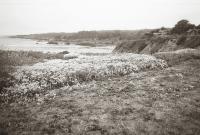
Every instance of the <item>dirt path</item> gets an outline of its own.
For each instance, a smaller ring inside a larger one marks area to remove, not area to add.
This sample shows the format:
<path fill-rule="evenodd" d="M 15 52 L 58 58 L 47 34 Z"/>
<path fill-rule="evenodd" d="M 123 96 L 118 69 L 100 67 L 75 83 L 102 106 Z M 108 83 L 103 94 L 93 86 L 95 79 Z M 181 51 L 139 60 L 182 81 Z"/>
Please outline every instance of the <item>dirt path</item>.
<path fill-rule="evenodd" d="M 71 88 L 64 88 L 52 91 L 48 95 L 39 98 L 37 102 L 33 102 L 26 105 L 13 104 L 10 106 L 5 106 L 1 107 L 0 122 L 0 127 L 10 134 L 21 134 L 25 135 L 46 134 L 56 134 L 60 135 L 73 134 L 87 134 L 94 135 L 106 134 L 155 135 L 165 134 L 166 135 L 175 135 L 179 134 L 184 135 L 200 135 L 200 60 L 190 60 L 173 67 L 168 68 L 160 71 L 150 71 L 141 73 L 133 74 L 119 78 L 113 78 L 102 81 L 92 82 L 88 84 L 79 86 L 75 86 Z"/>

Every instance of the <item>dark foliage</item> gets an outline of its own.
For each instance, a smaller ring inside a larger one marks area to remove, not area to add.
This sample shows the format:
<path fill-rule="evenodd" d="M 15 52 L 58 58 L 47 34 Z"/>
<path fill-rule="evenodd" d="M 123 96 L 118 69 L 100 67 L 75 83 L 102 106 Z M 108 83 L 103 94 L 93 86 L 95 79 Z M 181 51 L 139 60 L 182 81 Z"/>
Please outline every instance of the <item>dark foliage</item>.
<path fill-rule="evenodd" d="M 200 36 L 192 36 L 188 37 L 186 41 L 182 44 L 180 45 L 183 46 L 185 48 L 195 48 L 200 46 Z"/>
<path fill-rule="evenodd" d="M 171 33 L 174 34 L 182 34 L 186 33 L 189 29 L 191 29 L 195 28 L 195 25 L 188 22 L 190 21 L 186 20 L 182 19 L 184 20 L 179 21 L 175 26 L 176 27 L 172 28 Z"/>
<path fill-rule="evenodd" d="M 196 25 L 196 29 L 200 29 L 200 23 L 197 27 Z"/>
<path fill-rule="evenodd" d="M 113 51 L 113 52 L 117 52 L 122 53 L 127 52 L 132 53 L 132 52 L 136 53 L 140 53 L 140 51 L 141 51 L 145 48 L 147 44 L 146 45 L 146 40 L 137 40 L 133 41 L 127 41 L 123 42 L 117 46 L 116 47 Z"/>
<path fill-rule="evenodd" d="M 150 32 L 152 30 L 145 29 L 143 30 L 113 30 L 95 31 L 82 31 L 75 33 L 48 33 L 40 34 L 22 35 L 14 36 L 12 37 L 19 38 L 24 38 L 41 40 L 56 41 L 64 41 L 68 43 L 68 41 L 75 40 L 85 40 L 83 41 L 92 40 L 130 40 L 142 38 L 142 37 L 146 32 Z"/>
<path fill-rule="evenodd" d="M 177 41 L 177 45 L 181 45 L 182 44 L 186 41 L 187 37 L 184 35 L 180 37 L 179 37 Z"/>

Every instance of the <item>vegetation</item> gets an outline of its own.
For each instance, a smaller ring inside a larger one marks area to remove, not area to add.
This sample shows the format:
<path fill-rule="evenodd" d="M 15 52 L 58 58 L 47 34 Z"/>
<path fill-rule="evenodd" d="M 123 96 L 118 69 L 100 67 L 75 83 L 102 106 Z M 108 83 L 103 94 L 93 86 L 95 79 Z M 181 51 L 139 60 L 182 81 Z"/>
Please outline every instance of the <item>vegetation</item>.
<path fill-rule="evenodd" d="M 198 36 L 191 36 L 185 37 L 183 36 L 181 40 L 180 38 L 178 43 L 177 43 L 180 48 L 198 48 L 200 45 L 200 35 L 196 35 Z M 179 41 L 182 40 L 182 42 Z"/>
<path fill-rule="evenodd" d="M 188 22 L 190 21 L 187 20 L 180 20 L 171 31 L 173 35 L 174 34 L 181 34 L 185 33 L 190 29 L 196 28 L 195 27 L 195 25 Z"/>
<path fill-rule="evenodd" d="M 61 53 L 56 54 L 52 53 L 47 53 L 31 51 L 6 51 L 0 50 L 0 60 L 2 64 L 1 65 L 15 66 L 28 65 L 44 61 L 44 59 L 63 59 L 64 57 L 65 56 Z"/>
<path fill-rule="evenodd" d="M 82 31 L 75 33 L 49 33 L 39 34 L 23 35 L 13 36 L 11 37 L 18 38 L 23 38 L 39 40 L 43 40 L 56 42 L 61 41 L 68 44 L 73 43 L 83 45 L 95 46 L 108 45 L 115 45 L 120 41 L 127 40 L 131 40 L 141 38 L 145 33 L 151 31 L 146 29 L 144 30 L 134 30 L 130 31 L 126 30 L 122 30 L 98 31 Z"/>
<path fill-rule="evenodd" d="M 167 62 L 169 66 L 176 65 L 182 62 L 193 59 L 200 59 L 200 50 L 194 49 L 183 49 L 179 50 L 170 52 L 163 52 L 155 53 L 154 56 L 160 59 L 162 59 L 166 61 L 167 61 Z"/>
<path fill-rule="evenodd" d="M 146 41 L 147 40 L 137 40 L 135 41 L 125 41 L 121 43 L 117 46 L 116 47 L 113 51 L 113 52 L 117 52 L 124 53 L 124 52 L 133 53 L 133 52 L 135 53 L 139 53 L 147 46 Z"/>
<path fill-rule="evenodd" d="M 95 56 L 91 57 L 87 56 L 81 57 L 67 61 L 61 60 L 54 60 L 43 63 L 39 63 L 32 66 L 25 66 L 21 67 L 14 73 L 12 75 L 15 79 L 15 83 L 14 87 L 6 89 L 13 93 L 23 94 L 30 93 L 41 93 L 47 90 L 58 88 L 65 86 L 70 86 L 83 83 L 84 82 L 89 82 L 95 80 L 101 80 L 110 77 L 114 77 L 126 75 L 135 72 L 154 69 L 161 69 L 166 67 L 168 65 L 164 61 L 156 59 L 155 57 L 144 55 L 128 54 L 123 55 L 117 55 Z"/>
<path fill-rule="evenodd" d="M 99 40 L 114 42 L 119 41 L 120 44 L 116 47 L 113 54 L 95 52 L 84 52 L 79 55 L 65 51 L 57 54 L 53 54 L 37 52 L 25 52 L 1 51 L 0 56 L 1 68 L 0 73 L 4 78 L 0 78 L 5 86 L 1 86 L 0 99 L 0 134 L 47 134 L 51 135 L 56 134 L 62 135 L 69 134 L 73 135 L 80 134 L 102 134 L 111 135 L 118 134 L 122 135 L 126 134 L 141 135 L 176 135 L 180 134 L 187 135 L 191 134 L 196 135 L 200 135 L 200 104 L 199 100 L 200 76 L 200 55 L 199 42 L 198 26 L 193 26 L 186 20 L 181 20 L 172 30 L 165 28 L 157 29 L 141 35 L 137 33 L 135 37 L 131 37 L 127 36 L 123 37 L 119 36 L 122 31 L 102 31 L 103 35 L 99 32 L 94 31 L 74 33 L 57 33 L 22 36 L 22 38 L 30 38 L 53 39 L 54 41 L 69 40 L 76 40 L 79 42 L 92 43 L 91 40 L 95 43 Z M 134 54 L 125 52 L 144 53 L 146 54 Z M 14 71 L 11 72 L 11 66 Z M 115 52 L 123 52 L 122 54 Z"/>
<path fill-rule="evenodd" d="M 97 44 L 90 42 L 81 42 L 76 45 L 86 46 L 95 47 Z"/>
<path fill-rule="evenodd" d="M 156 29 L 146 33 L 142 37 L 135 40 L 127 40 L 119 43 L 114 50 L 114 52 L 122 53 L 126 52 L 152 54 L 159 52 L 172 51 L 187 48 L 198 48 L 200 45 L 200 31 L 199 26 L 195 26 L 194 24 L 189 23 L 189 21 L 185 20 L 181 20 L 171 29 L 164 28 Z"/>
<path fill-rule="evenodd" d="M 196 25 L 196 29 L 200 29 L 200 23 L 197 27 Z"/>
<path fill-rule="evenodd" d="M 171 38 L 166 37 L 153 37 L 150 39 L 143 39 L 131 41 L 127 41 L 123 42 L 116 46 L 114 50 L 113 51 L 113 52 L 118 53 L 127 53 L 125 52 L 134 53 L 149 54 L 153 54 L 155 53 L 163 50 L 165 51 L 167 50 L 166 45 L 171 43 L 170 42 L 169 43 L 170 39 Z M 170 46 L 172 45 L 168 45 Z"/>
<path fill-rule="evenodd" d="M 49 59 L 47 60 L 54 59 L 65 59 L 64 56 L 65 55 L 60 53 L 56 54 L 46 53 L 30 51 L 6 51 L 0 50 L 0 86 L 0 93 L 4 92 L 3 91 L 3 88 L 6 87 L 12 86 L 14 84 L 13 79 L 14 79 L 11 75 L 11 73 L 15 71 L 15 67 L 17 66 L 28 65 L 32 65 L 39 62 L 44 62 L 45 59 Z"/>
<path fill-rule="evenodd" d="M 182 44 L 186 41 L 187 37 L 186 35 L 183 35 L 179 37 L 177 41 L 177 45 L 181 45 Z"/>
<path fill-rule="evenodd" d="M 16 135 L 21 134 L 47 134 L 51 135 L 56 134 L 63 135 L 70 134 L 74 135 L 79 134 L 119 134 L 154 135 L 177 135 L 179 134 L 186 135 L 190 134 L 195 135 L 199 135 L 200 131 L 199 126 L 200 117 L 199 106 L 199 101 L 200 73 L 200 60 L 198 59 L 192 60 L 192 59 L 164 70 L 156 70 L 136 73 L 121 77 L 113 78 L 106 78 L 100 81 L 93 81 L 79 85 L 74 85 L 70 87 L 65 87 L 48 91 L 45 95 L 38 94 L 35 101 L 29 102 L 22 102 L 13 103 L 8 106 L 1 106 L 1 110 L 0 125 L 5 133 Z"/>

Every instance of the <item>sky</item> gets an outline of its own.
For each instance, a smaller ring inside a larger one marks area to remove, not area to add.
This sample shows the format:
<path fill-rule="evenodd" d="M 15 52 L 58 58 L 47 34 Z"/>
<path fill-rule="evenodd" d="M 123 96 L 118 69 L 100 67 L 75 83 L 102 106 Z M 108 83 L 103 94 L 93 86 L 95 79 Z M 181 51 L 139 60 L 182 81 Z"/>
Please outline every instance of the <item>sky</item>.
<path fill-rule="evenodd" d="M 74 32 L 86 30 L 127 30 L 157 28 L 164 26 L 167 27 L 173 27 L 178 20 L 185 19 L 189 20 L 192 24 L 200 24 L 200 0 L 0 0 L 0 35 L 32 34 L 35 33 L 58 32 Z"/>

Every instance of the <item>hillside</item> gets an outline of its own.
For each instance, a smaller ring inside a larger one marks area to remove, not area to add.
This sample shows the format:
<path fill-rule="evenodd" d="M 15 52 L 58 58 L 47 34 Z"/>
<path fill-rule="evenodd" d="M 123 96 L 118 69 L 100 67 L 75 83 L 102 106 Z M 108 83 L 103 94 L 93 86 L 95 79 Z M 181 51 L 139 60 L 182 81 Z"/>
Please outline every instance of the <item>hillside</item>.
<path fill-rule="evenodd" d="M 188 23 L 183 25 L 190 26 L 183 31 L 180 31 L 185 28 L 183 27 L 179 28 L 181 24 L 179 24 L 179 21 L 175 26 L 175 27 L 171 29 L 162 28 L 155 30 L 153 30 L 150 32 L 145 33 L 143 37 L 135 40 L 129 40 L 119 43 L 113 51 L 113 52 L 120 53 L 128 52 L 130 53 L 153 54 L 157 52 L 173 51 L 186 48 L 192 48 L 196 49 L 200 48 L 200 31 L 199 26 L 190 27 L 193 26 L 193 25 L 186 22 L 184 23 Z M 181 20 L 184 21 L 186 20 Z"/>
<path fill-rule="evenodd" d="M 28 134 L 32 135 L 37 134 L 45 134 L 52 135 L 57 134 L 62 135 L 69 134 L 73 135 L 80 134 L 97 134 L 102 135 L 106 134 L 110 135 L 117 134 L 121 135 L 128 134 L 147 135 L 151 134 L 156 135 L 169 135 L 174 134 L 189 135 L 187 134 L 200 135 L 200 107 L 199 96 L 200 80 L 200 74 L 196 74 L 200 72 L 200 53 L 196 54 L 197 58 L 193 56 L 194 50 L 183 50 L 178 52 L 165 54 L 166 58 L 170 55 L 171 56 L 183 57 L 189 55 L 192 57 L 185 59 L 180 59 L 179 63 L 170 58 L 168 62 L 173 63 L 170 67 L 163 69 L 146 70 L 142 72 L 136 72 L 124 76 L 107 78 L 100 80 L 85 82 L 80 85 L 67 86 L 50 90 L 43 94 L 41 92 L 36 94 L 36 97 L 32 97 L 31 93 L 24 95 L 21 99 L 16 95 L 17 101 L 10 104 L 0 104 L 0 134 L 11 134 L 15 135 L 22 134 Z M 136 60 L 140 61 L 138 56 Z"/>

